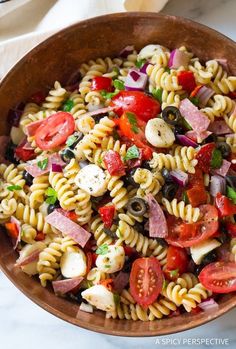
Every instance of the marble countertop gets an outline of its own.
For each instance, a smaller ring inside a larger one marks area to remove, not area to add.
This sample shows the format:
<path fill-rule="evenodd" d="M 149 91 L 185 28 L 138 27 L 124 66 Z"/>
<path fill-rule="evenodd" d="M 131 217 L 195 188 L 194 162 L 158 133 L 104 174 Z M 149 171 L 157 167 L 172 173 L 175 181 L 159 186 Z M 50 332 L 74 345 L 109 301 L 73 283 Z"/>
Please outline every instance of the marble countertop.
<path fill-rule="evenodd" d="M 0 348 L 5 349 L 47 349 L 55 348 L 59 349 L 90 348 L 99 347 L 103 349 L 129 348 L 154 348 L 158 346 L 169 348 L 175 347 L 186 348 L 203 348 L 207 347 L 222 348 L 236 348 L 236 333 L 235 329 L 236 309 L 231 311 L 222 317 L 208 324 L 186 332 L 169 336 L 152 338 L 135 338 L 115 337 L 94 333 L 81 329 L 62 321 L 43 310 L 33 303 L 17 290 L 4 275 L 0 271 Z M 235 24 L 236 4 L 236 0 L 171 0 L 162 12 L 167 14 L 178 15 L 190 18 L 207 25 L 223 33 L 236 41 L 236 28 Z M 204 341 L 200 346 L 198 341 L 200 337 Z"/>

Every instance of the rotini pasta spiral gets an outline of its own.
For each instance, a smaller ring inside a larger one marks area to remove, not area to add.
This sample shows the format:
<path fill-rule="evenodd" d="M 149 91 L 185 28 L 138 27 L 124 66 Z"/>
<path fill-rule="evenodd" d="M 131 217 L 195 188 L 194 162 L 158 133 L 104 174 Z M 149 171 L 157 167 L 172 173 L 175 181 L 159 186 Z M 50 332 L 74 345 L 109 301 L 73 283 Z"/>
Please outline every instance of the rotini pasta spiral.
<path fill-rule="evenodd" d="M 90 196 L 88 193 L 81 189 L 78 189 L 76 197 L 76 203 L 75 212 L 77 216 L 77 222 L 82 225 L 83 225 L 89 222 L 91 218 L 92 212 L 92 205 L 90 200 Z"/>
<path fill-rule="evenodd" d="M 121 209 L 127 204 L 128 200 L 127 190 L 124 186 L 124 182 L 117 176 L 111 176 L 108 172 L 106 177 L 107 181 L 107 187 L 110 192 L 110 196 L 113 198 L 112 201 L 118 211 L 119 210 Z"/>
<path fill-rule="evenodd" d="M 34 243 L 37 233 L 36 229 L 34 229 L 31 225 L 24 223 L 26 224 L 22 224 L 21 231 L 21 240 L 27 243 L 32 244 Z"/>
<path fill-rule="evenodd" d="M 19 171 L 14 165 L 15 164 L 11 164 L 7 166 L 6 164 L 0 164 L 0 175 L 4 178 L 6 182 L 10 183 L 10 185 L 15 185 L 21 187 L 22 189 L 15 191 L 15 194 L 18 198 L 18 196 L 26 200 L 27 196 L 23 189 L 25 185 L 25 180 L 24 180 L 22 175 Z"/>
<path fill-rule="evenodd" d="M 169 154 L 155 153 L 154 151 L 153 156 L 152 160 L 151 158 L 150 164 L 151 168 L 158 169 L 156 170 L 161 171 L 164 167 L 170 170 L 174 170 L 177 169 L 191 173 L 195 173 L 195 168 L 194 168 L 197 164 L 197 159 L 189 160 L 186 158 L 182 158 L 179 156 L 173 156 Z"/>
<path fill-rule="evenodd" d="M 232 76 L 227 76 L 227 74 L 219 63 L 215 60 L 211 60 L 206 62 L 206 66 L 208 71 L 211 72 L 214 78 L 210 83 L 210 87 L 214 89 L 216 93 L 222 93 L 226 95 L 230 92 L 233 92 L 236 88 L 236 77 Z"/>
<path fill-rule="evenodd" d="M 174 72 L 172 72 L 168 73 L 164 68 L 159 68 L 158 65 L 153 65 L 149 64 L 146 70 L 147 74 L 150 78 L 150 82 L 153 87 L 159 89 L 157 88 L 162 88 L 163 90 L 170 91 L 179 91 L 183 88 L 178 84 L 178 80 L 177 77 Z"/>
<path fill-rule="evenodd" d="M 183 302 L 183 298 L 187 293 L 188 292 L 186 288 L 181 286 L 180 284 L 176 284 L 176 283 L 172 281 L 170 282 L 166 282 L 166 284 L 164 288 L 162 289 L 161 294 L 178 306 L 180 306 Z"/>
<path fill-rule="evenodd" d="M 172 202 L 168 201 L 165 197 L 164 199 L 163 197 L 162 202 L 168 213 L 175 216 L 175 217 L 180 218 L 188 222 L 189 223 L 198 221 L 200 217 L 200 210 L 199 208 L 195 208 L 190 204 L 185 205 L 184 201 L 177 202 L 176 198 L 171 201 Z"/>
<path fill-rule="evenodd" d="M 108 245 L 112 243 L 113 239 L 107 235 L 104 231 L 104 224 L 101 219 L 101 217 L 94 217 L 96 218 L 92 219 L 91 227 L 91 231 L 93 234 L 98 246 L 105 244 L 109 244 Z"/>
<path fill-rule="evenodd" d="M 72 158 L 69 163 L 65 166 L 64 171 L 63 169 L 64 176 L 67 180 L 68 184 L 71 186 L 72 190 L 74 190 L 78 189 L 78 188 L 75 182 L 75 178 L 79 171 L 80 171 L 80 167 L 79 164 L 75 158 Z"/>
<path fill-rule="evenodd" d="M 107 278 L 107 274 L 99 270 L 99 269 L 95 267 L 91 269 L 87 275 L 86 279 L 93 285 L 100 284 L 98 283 L 102 280 L 105 280 Z"/>
<path fill-rule="evenodd" d="M 182 299 L 182 303 L 186 311 L 189 312 L 205 299 L 207 299 L 212 293 L 205 288 L 201 283 L 199 283 L 195 285 L 195 286 L 188 290 L 188 292 L 184 295 Z"/>
<path fill-rule="evenodd" d="M 37 208 L 41 205 L 40 204 L 44 202 L 46 189 L 49 187 L 49 180 L 48 175 L 44 175 L 42 176 L 41 176 L 34 178 L 33 183 L 30 188 L 31 193 L 29 199 L 29 203 L 31 208 Z"/>
<path fill-rule="evenodd" d="M 159 191 L 161 187 L 161 186 L 158 180 L 153 176 L 152 172 L 147 169 L 139 168 L 135 171 L 135 172 L 133 176 L 134 181 L 138 184 L 140 185 L 140 189 L 146 194 L 150 193 L 155 196 Z M 137 195 L 143 196 L 138 189 Z"/>
<path fill-rule="evenodd" d="M 227 125 L 232 129 L 235 134 L 236 132 L 236 111 L 234 112 L 229 116 L 225 116 L 224 119 Z"/>
<path fill-rule="evenodd" d="M 201 64 L 198 60 L 195 60 L 193 63 L 193 65 L 189 65 L 189 70 L 193 72 L 194 74 L 195 79 L 197 83 L 207 85 L 205 84 L 209 84 L 211 81 L 212 75 L 213 74 L 204 67 Z"/>
<path fill-rule="evenodd" d="M 173 146 L 173 147 L 170 153 L 171 153 L 172 156 L 178 156 L 182 158 L 182 159 L 186 159 L 190 161 L 192 161 L 194 158 L 197 152 L 196 149 L 191 146 L 185 146 L 175 145 L 177 146 Z"/>
<path fill-rule="evenodd" d="M 4 221 L 11 217 L 15 212 L 17 208 L 17 202 L 15 198 L 10 198 L 12 199 L 3 199 L 0 203 L 0 220 L 3 221 Z"/>
<path fill-rule="evenodd" d="M 177 278 L 176 283 L 182 287 L 182 288 L 186 288 L 187 290 L 193 287 L 199 282 L 197 276 L 195 274 L 191 273 L 183 273 Z"/>
<path fill-rule="evenodd" d="M 76 206 L 76 198 L 73 191 L 71 186 L 68 182 L 68 180 L 64 177 L 62 173 L 58 173 L 50 171 L 49 176 L 49 182 L 53 189 L 56 191 L 58 199 L 62 208 L 66 210 L 74 210 Z"/>
<path fill-rule="evenodd" d="M 45 101 L 42 106 L 46 109 L 57 110 L 63 103 L 66 100 L 67 96 L 67 91 L 63 88 L 62 88 L 60 83 L 57 80 L 54 85 L 54 89 L 53 89 L 49 91 L 49 95 L 46 97 Z"/>

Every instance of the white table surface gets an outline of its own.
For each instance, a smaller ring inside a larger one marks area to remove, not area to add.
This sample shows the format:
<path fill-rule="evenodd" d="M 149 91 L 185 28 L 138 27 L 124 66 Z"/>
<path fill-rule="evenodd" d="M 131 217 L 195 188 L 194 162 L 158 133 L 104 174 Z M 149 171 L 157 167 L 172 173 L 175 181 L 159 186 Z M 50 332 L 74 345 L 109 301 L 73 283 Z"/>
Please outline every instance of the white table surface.
<path fill-rule="evenodd" d="M 155 348 L 159 346 L 169 348 L 175 347 L 184 348 L 204 348 L 208 347 L 221 348 L 236 348 L 236 308 L 222 317 L 208 324 L 192 330 L 170 336 L 151 338 L 136 338 L 114 337 L 90 332 L 76 327 L 60 320 L 43 310 L 33 303 L 17 290 L 4 275 L 0 271 L 0 349 L 52 349 L 99 348 L 103 349 L 130 348 Z M 236 0 L 171 0 L 163 12 L 168 14 L 179 15 L 190 18 L 214 28 L 235 40 L 236 38 L 236 27 L 235 23 L 236 7 Z M 199 345 L 196 341 L 200 338 L 204 339 L 205 343 Z M 187 340 L 193 342 L 187 344 Z"/>

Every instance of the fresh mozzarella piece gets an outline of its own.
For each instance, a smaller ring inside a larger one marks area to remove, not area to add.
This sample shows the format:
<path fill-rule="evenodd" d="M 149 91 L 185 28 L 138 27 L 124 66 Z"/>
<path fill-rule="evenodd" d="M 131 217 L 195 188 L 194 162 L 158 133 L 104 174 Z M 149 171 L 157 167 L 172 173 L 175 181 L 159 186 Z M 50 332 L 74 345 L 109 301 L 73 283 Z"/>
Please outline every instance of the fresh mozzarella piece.
<path fill-rule="evenodd" d="M 25 136 L 23 132 L 20 128 L 12 126 L 14 127 L 11 128 L 10 137 L 11 139 L 14 144 L 17 145 L 20 143 Z"/>
<path fill-rule="evenodd" d="M 99 270 L 106 273 L 114 273 L 122 269 L 124 265 L 125 259 L 125 255 L 124 248 L 121 246 L 109 245 L 107 251 L 107 253 L 98 255 L 97 259 L 96 260 L 96 265 Z"/>
<path fill-rule="evenodd" d="M 28 244 L 24 246 L 20 252 L 20 255 L 17 261 L 17 263 L 19 263 L 25 259 L 30 256 L 36 251 L 42 251 L 46 248 L 46 244 L 42 242 L 37 242 L 33 244 Z M 31 276 L 34 275 L 35 275 L 38 273 L 37 268 L 38 257 L 37 260 L 35 260 L 23 266 L 21 266 L 22 271 Z"/>
<path fill-rule="evenodd" d="M 166 48 L 160 45 L 152 44 L 150 44 L 141 49 L 141 50 L 138 55 L 138 59 L 148 59 L 152 58 L 153 55 L 159 52 L 163 52 L 168 51 Z"/>
<path fill-rule="evenodd" d="M 92 196 L 97 197 L 102 195 L 105 193 L 107 189 L 107 185 L 106 176 L 103 170 L 99 167 L 98 166 L 93 164 L 89 164 L 89 165 L 81 169 L 75 179 L 75 183 L 76 183 L 78 187 L 84 190 L 89 194 Z"/>
<path fill-rule="evenodd" d="M 101 285 L 96 285 L 87 289 L 81 293 L 82 297 L 89 303 L 94 306 L 98 309 L 105 311 L 114 311 L 115 309 L 115 305 L 113 293 L 106 288 L 105 286 Z"/>
<path fill-rule="evenodd" d="M 60 263 L 61 271 L 62 275 L 67 278 L 72 278 L 81 276 L 85 276 L 87 267 L 86 261 L 86 257 L 84 253 L 81 249 L 74 247 L 70 249 L 69 249 L 62 255 Z"/>
<path fill-rule="evenodd" d="M 205 255 L 206 255 L 213 250 L 221 245 L 221 243 L 215 239 L 208 239 L 195 245 L 191 247 L 190 248 L 191 255 L 193 260 L 197 265 L 201 264 L 201 262 Z"/>
<path fill-rule="evenodd" d="M 175 141 L 175 137 L 173 132 L 166 122 L 163 119 L 159 118 L 156 118 L 149 120 L 146 126 L 145 131 L 145 136 L 149 143 L 156 147 L 167 148 L 173 145 L 174 141 Z"/>

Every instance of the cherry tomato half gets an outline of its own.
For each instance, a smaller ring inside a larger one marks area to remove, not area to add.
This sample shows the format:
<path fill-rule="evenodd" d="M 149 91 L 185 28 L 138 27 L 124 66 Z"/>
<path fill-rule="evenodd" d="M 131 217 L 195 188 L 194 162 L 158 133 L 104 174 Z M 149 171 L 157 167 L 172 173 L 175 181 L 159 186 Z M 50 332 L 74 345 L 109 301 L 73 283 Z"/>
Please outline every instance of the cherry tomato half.
<path fill-rule="evenodd" d="M 198 166 L 203 172 L 208 173 L 210 172 L 211 166 L 211 161 L 213 152 L 215 148 L 215 144 L 213 143 L 209 143 L 201 147 L 196 156 L 196 158 L 198 161 Z"/>
<path fill-rule="evenodd" d="M 136 302 L 142 306 L 142 307 L 146 308 L 156 300 L 158 296 L 162 289 L 164 279 L 160 264 L 155 257 L 150 257 L 146 258 L 138 258 L 133 262 L 130 277 L 130 290 L 132 295 Z"/>
<path fill-rule="evenodd" d="M 189 261 L 188 255 L 185 249 L 179 247 L 173 246 L 169 246 L 167 252 L 167 260 L 166 269 L 169 270 L 169 271 L 178 269 L 178 272 L 181 274 L 187 271 L 187 269 Z"/>
<path fill-rule="evenodd" d="M 221 261 L 219 262 L 215 262 L 209 264 L 203 268 L 199 275 L 199 280 L 205 287 L 213 292 L 218 293 L 228 293 L 236 291 L 236 263 L 230 262 L 225 262 Z"/>
<path fill-rule="evenodd" d="M 125 175 L 125 167 L 123 162 L 122 161 L 119 153 L 113 150 L 108 150 L 105 155 L 103 161 L 104 159 L 104 163 L 109 173 L 110 174 L 116 176 L 121 176 Z"/>
<path fill-rule="evenodd" d="M 75 129 L 75 122 L 73 117 L 70 113 L 64 112 L 58 112 L 48 117 L 41 125 L 37 130 L 35 136 L 35 140 L 38 147 L 43 150 L 50 150 L 60 145 L 65 143 L 69 135 L 73 133 Z"/>
<path fill-rule="evenodd" d="M 168 235 L 167 242 L 171 245 L 181 247 L 189 247 L 194 245 L 210 237 L 215 234 L 218 229 L 219 224 L 218 221 L 218 213 L 216 208 L 212 205 L 206 204 L 199 207 L 202 215 L 202 219 L 195 223 L 186 223 L 181 220 L 174 217 L 175 216 L 170 216 L 167 218 L 168 230 L 169 234 Z"/>
<path fill-rule="evenodd" d="M 190 92 L 194 90 L 196 86 L 196 83 L 193 72 L 191 71 L 180 71 L 177 75 L 178 83 L 181 85 L 183 89 L 190 93 Z"/>
<path fill-rule="evenodd" d="M 143 92 L 139 91 L 121 91 L 113 97 L 110 104 L 112 107 L 116 107 L 116 112 L 120 117 L 124 112 L 128 111 L 136 114 L 137 118 L 146 122 L 151 119 L 155 117 L 159 114 L 161 110 L 159 102 L 150 96 L 149 96 Z"/>
<path fill-rule="evenodd" d="M 229 198 L 225 196 L 220 193 L 217 193 L 215 201 L 215 204 L 219 212 L 219 215 L 222 217 L 228 216 L 236 214 L 236 206 Z"/>

